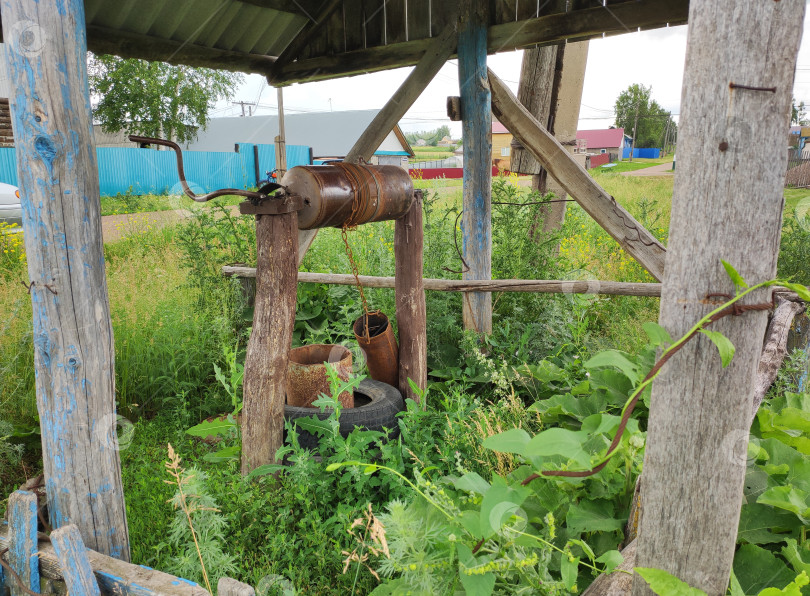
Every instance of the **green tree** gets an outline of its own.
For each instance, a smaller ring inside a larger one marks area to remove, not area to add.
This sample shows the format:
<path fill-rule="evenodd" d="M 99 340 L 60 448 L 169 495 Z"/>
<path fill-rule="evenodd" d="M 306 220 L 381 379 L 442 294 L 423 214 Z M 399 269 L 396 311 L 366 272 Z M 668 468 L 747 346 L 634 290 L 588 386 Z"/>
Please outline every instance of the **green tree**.
<path fill-rule="evenodd" d="M 88 61 L 91 94 L 96 100 L 93 111 L 95 120 L 100 123 L 105 132 L 124 131 L 129 134 L 166 138 L 182 143 L 194 139 L 198 129 L 205 128 L 209 111 L 219 99 L 228 99 L 244 78 L 242 74 L 203 68 L 170 65 L 166 63 L 122 58 L 114 56 L 89 54 Z"/>
<path fill-rule="evenodd" d="M 424 139 L 427 145 L 434 146 L 446 136 L 450 137 L 450 131 L 449 126 L 443 125 L 439 128 L 427 131 L 421 131 L 413 133 L 408 133 L 405 135 L 408 142 L 415 145 L 419 139 Z"/>
<path fill-rule="evenodd" d="M 792 108 L 791 125 L 806 126 L 810 123 L 807 117 L 806 107 L 804 102 L 802 101 L 797 104 L 795 97 L 792 100 Z"/>
<path fill-rule="evenodd" d="M 637 84 L 633 84 L 620 94 L 615 103 L 616 119 L 616 126 L 625 129 L 626 134 L 633 136 L 636 140 L 635 146 L 639 148 L 662 147 L 669 121 L 670 135 L 673 139 L 677 126 L 667 111 L 662 108 L 651 96 L 652 88 Z M 637 121 L 637 129 L 633 131 Z"/>

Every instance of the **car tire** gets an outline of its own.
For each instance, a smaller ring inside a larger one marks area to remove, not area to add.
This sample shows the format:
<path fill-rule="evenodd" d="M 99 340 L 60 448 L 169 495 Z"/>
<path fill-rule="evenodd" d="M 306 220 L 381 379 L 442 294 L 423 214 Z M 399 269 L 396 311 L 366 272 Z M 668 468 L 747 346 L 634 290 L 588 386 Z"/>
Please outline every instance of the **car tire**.
<path fill-rule="evenodd" d="M 364 378 L 354 391 L 355 407 L 342 409 L 340 415 L 340 435 L 346 437 L 357 427 L 374 431 L 383 431 L 387 429 L 389 439 L 398 437 L 400 433 L 396 415 L 405 409 L 404 399 L 398 389 L 388 384 Z M 315 416 L 322 421 L 330 416 L 331 410 L 321 412 L 319 408 L 290 406 L 285 404 L 285 420 L 290 421 L 300 418 Z M 318 447 L 319 437 L 308 432 L 298 428 L 298 442 L 301 447 L 312 450 Z"/>

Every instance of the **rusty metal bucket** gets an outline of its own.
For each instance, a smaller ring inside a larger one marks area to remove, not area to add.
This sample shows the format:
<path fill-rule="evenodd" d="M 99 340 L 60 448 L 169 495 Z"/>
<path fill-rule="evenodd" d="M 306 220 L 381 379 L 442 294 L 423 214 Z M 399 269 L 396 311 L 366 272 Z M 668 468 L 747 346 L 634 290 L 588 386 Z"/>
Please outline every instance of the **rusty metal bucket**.
<path fill-rule="evenodd" d="M 353 327 L 355 338 L 365 355 L 370 377 L 375 380 L 397 387 L 399 383 L 398 377 L 399 373 L 398 344 L 388 317 L 380 312 L 368 313 L 368 338 L 366 334 L 365 323 L 366 316 L 362 315 L 354 322 Z"/>
<path fill-rule="evenodd" d="M 347 348 L 340 345 L 317 344 L 304 346 L 290 350 L 289 354 L 287 392 L 287 405 L 309 408 L 322 392 L 330 396 L 330 385 L 325 363 L 329 363 L 337 368 L 339 378 L 347 381 L 352 371 L 352 352 Z M 354 408 L 354 397 L 351 391 L 343 391 L 338 398 L 343 408 Z"/>

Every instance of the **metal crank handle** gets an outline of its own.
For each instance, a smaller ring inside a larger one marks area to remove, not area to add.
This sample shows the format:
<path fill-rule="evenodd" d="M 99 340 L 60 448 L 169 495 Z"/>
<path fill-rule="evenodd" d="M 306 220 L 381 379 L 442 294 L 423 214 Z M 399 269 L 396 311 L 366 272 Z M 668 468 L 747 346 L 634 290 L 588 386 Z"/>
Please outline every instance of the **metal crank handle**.
<path fill-rule="evenodd" d="M 270 197 L 268 193 L 283 187 L 280 184 L 272 183 L 262 186 L 263 192 L 259 192 L 234 189 L 220 189 L 204 195 L 196 195 L 188 185 L 185 176 L 183 162 L 182 151 L 179 145 L 171 141 L 162 139 L 132 135 L 128 135 L 131 142 L 161 145 L 174 149 L 176 155 L 179 180 L 184 192 L 188 197 L 197 202 L 206 202 L 219 196 L 232 195 L 245 197 L 249 199 L 255 204 Z"/>

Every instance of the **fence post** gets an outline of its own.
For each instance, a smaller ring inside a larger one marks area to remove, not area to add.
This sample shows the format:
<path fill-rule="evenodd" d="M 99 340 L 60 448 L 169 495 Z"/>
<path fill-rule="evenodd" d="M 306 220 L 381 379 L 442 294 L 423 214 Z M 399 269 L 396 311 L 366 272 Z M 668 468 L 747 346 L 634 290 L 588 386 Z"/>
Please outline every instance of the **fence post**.
<path fill-rule="evenodd" d="M 98 169 L 94 145 L 86 64 L 86 38 L 84 4 L 81 0 L 2 0 L 0 4 L 7 62 L 14 90 L 11 102 L 23 213 L 23 225 L 33 310 L 33 344 L 37 402 L 41 425 L 44 470 L 51 526 L 58 527 L 75 522 L 89 545 L 103 553 L 129 560 L 129 543 L 116 430 L 114 344 L 108 297 L 101 229 Z"/>
<path fill-rule="evenodd" d="M 53 531 L 50 536 L 56 555 L 59 560 L 63 577 L 69 594 L 85 596 L 100 596 L 100 589 L 87 555 L 87 550 L 83 543 L 80 532 L 75 525 L 71 524 Z"/>
<path fill-rule="evenodd" d="M 37 553 L 38 547 L 37 528 L 38 524 L 37 515 L 38 504 L 36 494 L 25 491 L 15 491 L 9 498 L 10 547 L 8 555 L 9 563 L 22 581 L 24 586 L 19 585 L 11 576 L 6 579 L 10 588 L 11 596 L 22 596 L 26 593 L 23 587 L 39 594 L 40 588 L 39 562 Z"/>
<path fill-rule="evenodd" d="M 492 179 L 491 102 L 490 91 L 487 79 L 487 34 L 489 3 L 464 0 L 460 5 L 458 53 L 459 83 L 460 87 L 464 144 L 463 203 L 462 229 L 464 258 L 468 266 L 462 277 L 466 280 L 491 280 L 492 226 L 491 217 L 491 185 Z M 470 292 L 463 295 L 463 320 L 465 329 L 487 334 L 492 332 L 492 301 L 490 293 Z"/>

